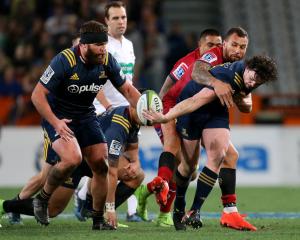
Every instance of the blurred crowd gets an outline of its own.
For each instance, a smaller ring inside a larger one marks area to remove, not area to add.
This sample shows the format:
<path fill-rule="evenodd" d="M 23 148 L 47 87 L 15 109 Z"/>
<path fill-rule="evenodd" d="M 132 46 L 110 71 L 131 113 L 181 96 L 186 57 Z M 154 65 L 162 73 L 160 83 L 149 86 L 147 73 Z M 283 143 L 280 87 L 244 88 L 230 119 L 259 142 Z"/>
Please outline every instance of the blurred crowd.
<path fill-rule="evenodd" d="M 62 50 L 71 46 L 71 41 L 83 22 L 92 19 L 104 23 L 104 6 L 107 1 L 103 0 L 3 0 L 0 5 L 0 124 L 7 124 L 26 125 L 39 124 L 40 119 L 30 100 L 31 93 L 35 85 L 52 58 Z M 190 51 L 197 47 L 197 34 L 182 35 L 179 24 L 173 24 L 171 29 L 165 29 L 162 11 L 163 1 L 157 0 L 123 0 L 127 6 L 128 24 L 126 35 L 133 43 L 136 57 L 136 64 L 134 82 L 136 86 L 159 90 L 168 72 L 176 61 Z"/>

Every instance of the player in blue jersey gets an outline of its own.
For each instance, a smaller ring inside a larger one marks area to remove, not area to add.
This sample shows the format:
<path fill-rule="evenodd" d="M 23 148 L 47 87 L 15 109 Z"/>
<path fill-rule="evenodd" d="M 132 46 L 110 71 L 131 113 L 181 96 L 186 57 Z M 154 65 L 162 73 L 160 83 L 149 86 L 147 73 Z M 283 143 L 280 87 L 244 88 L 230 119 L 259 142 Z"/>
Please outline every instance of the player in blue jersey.
<path fill-rule="evenodd" d="M 107 204 L 106 208 L 108 224 L 103 221 L 102 229 L 116 229 L 117 225 L 117 220 L 115 212 L 115 208 L 121 205 L 135 190 L 139 186 L 143 180 L 144 174 L 140 166 L 138 158 L 130 160 L 120 156 L 125 151 L 134 151 L 138 149 L 138 134 L 140 122 L 134 109 L 128 106 L 121 106 L 110 110 L 97 117 L 106 137 L 109 148 L 108 154 L 109 172 L 111 181 L 107 197 Z M 80 164 L 66 181 L 54 191 L 49 201 L 49 217 L 55 217 L 64 210 L 83 176 L 93 177 L 93 174 L 85 159 Z M 33 198 L 17 200 L 16 199 L 4 201 L 0 199 L 0 215 L 9 212 L 19 213 L 29 215 L 33 215 Z M 50 142 L 45 134 L 45 145 L 47 150 L 46 161 L 48 166 L 54 166 L 59 159 L 57 155 L 48 144 Z"/>
<path fill-rule="evenodd" d="M 176 128 L 182 139 L 182 151 L 184 154 L 184 163 L 180 163 L 175 174 L 177 187 L 176 196 L 174 207 L 173 219 L 176 230 L 186 230 L 186 225 L 190 225 L 194 228 L 198 228 L 202 226 L 200 215 L 200 209 L 205 200 L 212 189 L 217 179 L 220 167 L 228 148 L 230 138 L 229 131 L 229 116 L 227 107 L 223 106 L 213 90 L 194 81 L 190 81 L 183 90 L 178 99 L 178 104 L 165 115 L 151 112 L 145 112 L 145 116 L 152 122 L 165 122 L 177 118 Z M 253 90 L 262 84 L 276 79 L 277 73 L 276 66 L 273 60 L 264 56 L 256 56 L 246 61 L 241 61 L 219 65 L 210 70 L 211 74 L 215 77 L 230 84 L 234 92 L 233 96 L 237 105 L 242 112 L 250 112 L 252 107 L 251 92 Z M 197 166 L 199 157 L 199 148 L 202 141 L 207 153 L 207 163 L 199 175 L 195 197 L 191 209 L 185 215 L 185 195 L 190 182 L 191 175 L 195 170 L 195 166 Z"/>
<path fill-rule="evenodd" d="M 34 214 L 37 221 L 44 225 L 49 225 L 48 206 L 48 201 L 56 188 L 69 177 L 76 167 L 81 163 L 82 157 L 85 158 L 93 173 L 93 177 L 91 185 L 91 192 L 93 196 L 93 229 L 97 230 L 101 230 L 104 221 L 103 214 L 107 190 L 107 174 L 108 170 L 107 157 L 107 146 L 106 141 L 94 111 L 93 101 L 98 92 L 109 78 L 112 83 L 125 97 L 131 105 L 135 107 L 140 94 L 136 89 L 121 76 L 121 71 L 120 67 L 114 58 L 106 51 L 107 35 L 107 28 L 102 24 L 95 21 L 88 21 L 81 26 L 80 31 L 80 44 L 76 47 L 64 50 L 56 56 L 54 58 L 41 77 L 32 94 L 32 101 L 38 111 L 44 119 L 42 125 L 49 137 L 52 147 L 59 157 L 61 161 L 53 167 L 49 173 L 43 189 L 36 197 L 33 202 L 34 208 Z"/>

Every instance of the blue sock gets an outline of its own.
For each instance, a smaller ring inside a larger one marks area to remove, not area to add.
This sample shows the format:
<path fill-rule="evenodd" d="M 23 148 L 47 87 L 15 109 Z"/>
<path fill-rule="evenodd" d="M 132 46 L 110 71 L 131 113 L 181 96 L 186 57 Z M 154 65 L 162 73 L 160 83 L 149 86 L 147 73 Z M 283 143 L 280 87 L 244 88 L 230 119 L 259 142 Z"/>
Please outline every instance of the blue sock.
<path fill-rule="evenodd" d="M 197 183 L 197 187 L 193 203 L 191 210 L 200 210 L 204 202 L 211 191 L 217 179 L 218 175 L 219 174 L 217 174 L 206 167 L 205 166 L 199 176 Z"/>

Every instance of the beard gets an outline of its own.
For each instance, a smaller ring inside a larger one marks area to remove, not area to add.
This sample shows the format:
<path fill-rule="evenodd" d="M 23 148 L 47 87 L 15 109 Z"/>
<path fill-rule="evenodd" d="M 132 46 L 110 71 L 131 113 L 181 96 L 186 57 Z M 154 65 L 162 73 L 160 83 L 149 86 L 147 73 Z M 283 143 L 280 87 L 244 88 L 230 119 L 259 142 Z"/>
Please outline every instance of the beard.
<path fill-rule="evenodd" d="M 89 48 L 88 47 L 85 57 L 86 59 L 89 64 L 95 64 L 93 65 L 99 64 L 103 64 L 104 62 L 104 58 L 105 54 L 96 54 Z"/>

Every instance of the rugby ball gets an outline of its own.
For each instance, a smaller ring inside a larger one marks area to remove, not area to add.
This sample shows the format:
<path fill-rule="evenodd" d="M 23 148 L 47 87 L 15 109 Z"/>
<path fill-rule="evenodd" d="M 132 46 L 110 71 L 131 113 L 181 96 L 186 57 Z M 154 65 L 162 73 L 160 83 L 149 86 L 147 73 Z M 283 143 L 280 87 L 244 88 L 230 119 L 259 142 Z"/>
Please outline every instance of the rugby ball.
<path fill-rule="evenodd" d="M 158 95 L 155 91 L 151 90 L 148 90 L 144 91 L 138 100 L 136 109 L 139 120 L 141 121 L 143 125 L 147 126 L 151 126 L 151 122 L 144 118 L 143 114 L 143 110 L 149 110 L 151 109 L 157 112 L 162 112 L 163 108 L 162 102 Z"/>

